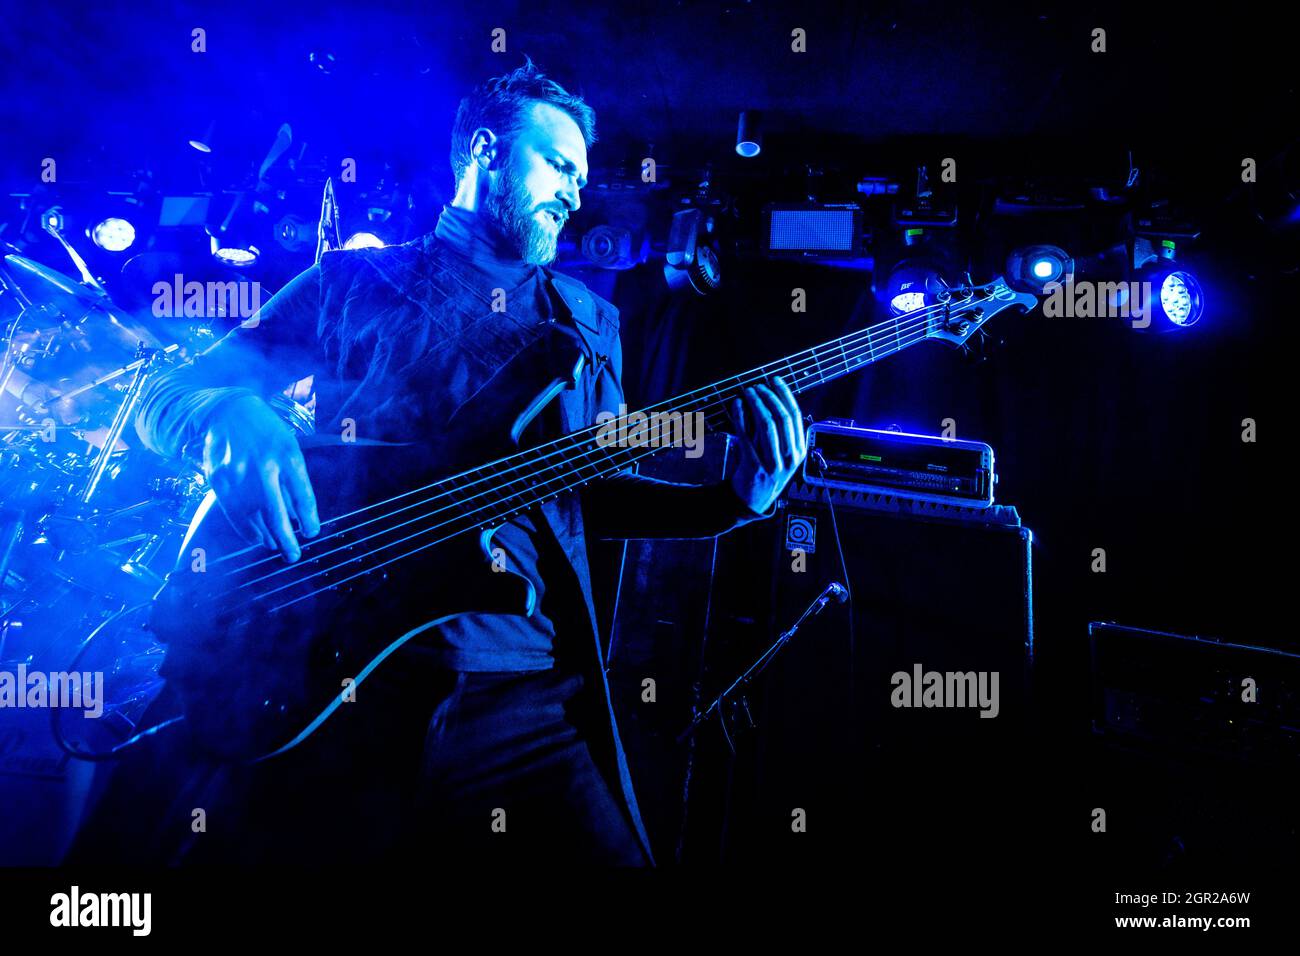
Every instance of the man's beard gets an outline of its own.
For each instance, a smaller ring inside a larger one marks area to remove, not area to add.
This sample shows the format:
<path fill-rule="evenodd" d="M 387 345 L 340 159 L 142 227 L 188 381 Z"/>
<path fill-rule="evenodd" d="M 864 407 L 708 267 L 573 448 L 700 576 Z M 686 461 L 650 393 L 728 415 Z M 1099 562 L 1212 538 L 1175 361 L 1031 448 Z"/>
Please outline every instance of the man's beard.
<path fill-rule="evenodd" d="M 553 261 L 557 254 L 558 231 L 552 231 L 537 220 L 531 198 L 522 180 L 508 166 L 502 170 L 494 188 L 490 189 L 484 207 L 489 218 L 514 248 L 525 263 L 545 265 Z"/>

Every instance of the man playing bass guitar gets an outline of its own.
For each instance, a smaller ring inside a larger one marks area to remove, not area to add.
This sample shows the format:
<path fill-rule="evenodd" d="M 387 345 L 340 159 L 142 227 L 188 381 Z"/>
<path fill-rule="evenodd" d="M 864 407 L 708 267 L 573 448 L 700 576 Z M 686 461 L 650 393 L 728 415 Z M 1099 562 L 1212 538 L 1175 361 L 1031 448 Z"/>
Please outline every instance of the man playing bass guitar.
<path fill-rule="evenodd" d="M 647 864 L 653 861 L 614 722 L 593 605 L 587 553 L 588 538 L 706 537 L 768 515 L 807 451 L 800 411 L 787 383 L 777 378 L 744 390 L 729 409 L 740 436 L 741 459 L 730 480 L 712 485 L 676 485 L 625 471 L 522 511 L 494 530 L 490 551 L 503 568 L 528 580 L 534 595 L 531 614 L 471 613 L 444 620 L 405 644 L 318 733 L 283 755 L 252 766 L 194 764 L 185 783 L 141 800 L 139 776 L 172 773 L 184 754 L 129 756 L 76 851 L 79 858 L 124 861 L 133 853 L 172 860 L 305 863 L 419 857 Z M 362 485 L 391 467 L 385 449 L 427 448 L 430 463 L 473 465 L 586 428 L 623 405 L 617 308 L 551 268 L 559 235 L 580 202 L 596 127 L 593 109 L 528 63 L 479 87 L 460 103 L 450 142 L 456 191 L 430 236 L 389 248 L 328 252 L 227 337 L 189 364 L 158 377 L 146 394 L 135 426 L 143 442 L 161 455 L 199 457 L 223 515 L 247 541 L 279 552 L 276 562 L 305 562 L 328 520 L 325 491 L 337 485 Z M 296 436 L 267 401 L 309 375 L 315 381 L 317 436 L 354 442 L 363 453 L 352 467 L 310 471 Z M 124 848 L 123 814 L 148 814 L 152 833 Z M 408 581 L 384 599 L 418 609 L 423 590 Z M 435 468 L 385 475 L 390 485 L 422 485 Z M 205 807 L 207 832 L 195 835 L 193 808 Z M 421 587 L 455 591 L 458 581 L 441 577 Z M 329 625 L 365 629 L 365 618 Z"/>

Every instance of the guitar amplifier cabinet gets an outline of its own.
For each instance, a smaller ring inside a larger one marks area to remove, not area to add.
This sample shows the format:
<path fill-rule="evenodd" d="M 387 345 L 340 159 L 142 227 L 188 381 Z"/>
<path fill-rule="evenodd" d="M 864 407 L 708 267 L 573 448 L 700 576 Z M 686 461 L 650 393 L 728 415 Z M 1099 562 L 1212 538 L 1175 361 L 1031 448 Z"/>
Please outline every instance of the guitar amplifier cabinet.
<path fill-rule="evenodd" d="M 819 687 L 854 692 L 865 738 L 880 746 L 913 745 L 926 740 L 939 747 L 952 740 L 984 739 L 1006 732 L 1025 717 L 1026 671 L 1032 659 L 1032 532 L 1019 524 L 1014 509 L 1003 509 L 996 519 L 980 508 L 892 512 L 880 497 L 834 492 L 835 522 L 826 503 L 827 490 L 793 486 L 774 525 L 773 633 L 787 626 L 832 579 L 851 589 L 852 605 L 830 609 L 796 637 L 772 686 L 785 688 L 769 702 L 776 707 L 789 691 L 797 696 Z M 917 689 L 907 702 L 895 674 L 904 673 L 912 685 L 919 665 L 923 684 L 929 672 L 986 674 L 998 677 L 996 715 L 982 718 L 969 708 L 916 705 Z M 837 523 L 845 567 L 834 538 Z"/>
<path fill-rule="evenodd" d="M 761 539 L 735 547 L 762 549 L 770 556 L 771 598 L 765 640 L 786 629 L 831 580 L 847 584 L 853 597 L 808 621 L 757 682 L 749 704 L 756 727 L 740 750 L 726 817 L 725 854 L 731 861 L 770 862 L 788 858 L 829 863 L 847 854 L 940 851 L 947 839 L 968 842 L 1011 822 L 1029 792 L 1023 784 L 1025 730 L 1029 719 L 1028 679 L 1033 647 L 1032 535 L 1012 509 L 967 509 L 938 505 L 912 510 L 881 496 L 794 485 L 774 521 L 740 531 Z M 736 673 L 763 649 L 750 643 L 729 665 Z M 799 808 L 807 813 L 807 832 L 793 832 L 790 819 Z M 889 842 L 907 832 L 910 847 Z M 847 573 L 836 544 L 836 525 Z M 833 495 L 834 520 L 825 500 Z"/>

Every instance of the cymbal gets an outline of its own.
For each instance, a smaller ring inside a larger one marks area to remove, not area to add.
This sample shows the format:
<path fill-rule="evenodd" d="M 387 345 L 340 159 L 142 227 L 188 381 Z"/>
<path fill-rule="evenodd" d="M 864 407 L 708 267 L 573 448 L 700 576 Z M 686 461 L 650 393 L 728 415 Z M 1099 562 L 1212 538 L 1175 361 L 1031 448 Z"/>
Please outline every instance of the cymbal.
<path fill-rule="evenodd" d="M 171 327 L 148 314 L 132 315 L 118 308 L 109 297 L 29 258 L 10 253 L 3 260 L 6 281 L 18 288 L 31 305 L 22 315 L 9 341 L 0 345 L 8 349 L 27 379 L 46 386 L 45 391 L 51 398 L 81 396 L 74 410 L 66 410 L 78 423 L 110 415 L 118 397 L 109 389 L 97 389 L 137 367 L 140 347 L 174 352 L 183 330 Z M 95 406 L 106 403 L 98 417 Z"/>
<path fill-rule="evenodd" d="M 95 326 L 104 326 L 99 338 L 119 339 L 128 344 L 131 355 L 140 342 L 149 347 L 161 347 L 175 343 L 179 336 L 149 315 L 134 317 L 116 305 L 110 297 L 96 289 L 86 286 L 59 272 L 25 257 L 13 254 L 3 257 L 9 279 L 22 291 L 38 314 L 33 318 L 24 317 L 19 329 L 32 333 L 68 322 L 83 327 L 85 335 L 95 336 Z M 89 320 L 89 313 L 102 313 L 102 319 Z"/>
<path fill-rule="evenodd" d="M 4 256 L 6 270 L 11 280 L 33 304 L 52 304 L 61 299 L 71 299 L 70 308 L 61 309 L 66 315 L 79 309 L 83 314 L 87 309 L 104 306 L 106 299 L 98 290 L 90 288 L 67 276 L 26 257 L 14 253 Z"/>

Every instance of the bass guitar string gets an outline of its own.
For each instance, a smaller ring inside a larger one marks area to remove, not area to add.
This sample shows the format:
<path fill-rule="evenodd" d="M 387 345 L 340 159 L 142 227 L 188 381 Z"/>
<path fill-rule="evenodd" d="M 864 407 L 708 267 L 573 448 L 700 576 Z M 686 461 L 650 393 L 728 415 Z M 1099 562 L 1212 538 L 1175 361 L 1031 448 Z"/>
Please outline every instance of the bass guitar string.
<path fill-rule="evenodd" d="M 461 522 L 464 526 L 436 540 L 372 566 L 366 567 L 341 580 L 332 582 L 327 586 L 334 587 L 426 549 L 465 532 L 480 524 L 474 516 L 500 502 L 490 502 L 468 512 L 461 512 L 447 521 L 414 531 L 402 538 L 384 544 L 360 555 L 347 557 L 340 562 L 298 577 L 261 594 L 249 596 L 248 600 L 261 600 L 334 571 L 363 563 L 366 559 L 416 538 Z M 603 465 L 589 461 L 578 470 L 594 467 L 594 474 L 584 475 L 558 488 L 545 487 L 535 498 L 511 506 L 509 515 L 555 497 L 572 488 L 626 469 L 631 464 L 662 449 L 654 448 L 644 451 L 621 448 L 613 454 L 607 454 Z M 336 549 L 327 554 L 315 557 L 306 562 L 284 565 L 277 571 L 240 585 L 242 589 L 295 570 L 309 570 L 312 564 L 343 549 Z M 376 533 L 361 541 L 367 541 L 450 510 L 444 508 L 409 520 L 396 527 Z M 725 411 L 716 407 L 729 401 L 729 396 L 704 405 L 708 412 L 706 416 Z M 815 377 L 819 382 L 827 380 L 824 376 L 811 372 L 795 382 L 802 389 Z M 287 602 L 293 603 L 318 593 L 320 588 Z M 924 339 L 923 335 L 910 339 L 908 345 Z M 575 458 L 591 456 L 589 451 Z M 359 541 L 346 547 L 351 548 L 363 542 Z M 627 460 L 617 460 L 621 454 Z"/>
<path fill-rule="evenodd" d="M 397 510 L 376 516 L 358 524 L 307 542 L 304 549 L 347 534 L 352 534 L 368 525 L 398 516 L 404 512 L 444 497 L 451 500 L 450 508 L 461 508 L 486 494 L 497 492 L 498 498 L 489 504 L 499 503 L 520 492 L 501 493 L 502 479 L 508 473 L 539 462 L 543 463 L 545 471 L 561 474 L 560 469 L 583 459 L 589 459 L 582 467 L 592 464 L 589 460 L 591 455 L 605 449 L 589 447 L 590 432 L 594 430 L 590 428 L 553 441 L 550 445 L 567 444 L 567 448 L 553 450 L 542 456 L 535 453 L 548 446 L 539 446 L 520 455 L 520 463 L 502 471 L 490 471 L 496 466 L 511 461 L 506 459 L 464 473 L 486 472 L 486 476 L 458 487 L 454 485 L 455 476 L 365 507 L 348 514 L 359 514 L 378 506 L 442 484 L 447 485 L 447 489 L 430 498 L 412 502 Z M 877 346 L 871 343 L 876 326 L 809 351 L 814 353 L 835 347 L 837 341 L 843 357 L 830 362 L 824 362 L 814 354 L 812 359 L 792 358 L 775 362 L 739 376 L 698 389 L 684 397 L 704 392 L 713 393 L 713 399 L 701 408 L 707 408 L 721 401 L 730 401 L 734 392 L 748 383 L 745 376 L 754 376 L 754 381 L 765 380 L 770 372 L 781 373 L 781 365 L 786 365 L 785 374 L 792 376 L 803 374 L 803 378 L 792 378 L 792 386 L 796 381 L 802 389 L 814 377 L 819 384 L 848 371 L 853 362 L 865 352 L 870 353 L 870 359 L 875 360 L 877 351 L 884 353 L 887 349 L 892 353 L 920 341 L 912 333 L 927 321 L 916 321 L 919 313 L 930 313 L 943 307 L 934 307 L 908 314 L 909 322 L 895 324 L 894 341 L 887 346 Z M 343 546 L 349 548 L 378 536 L 440 513 L 445 508 L 409 519 L 394 527 L 390 527 Z M 235 575 L 279 559 L 272 553 L 228 574 Z M 535 481 L 543 476 L 542 470 L 535 471 L 515 478 L 505 484 Z M 485 483 L 490 483 L 491 487 L 475 495 L 457 500 L 455 493 L 467 491 Z M 562 459 L 557 463 L 547 463 L 546 459 L 571 451 L 576 447 L 580 453 Z M 682 398 L 676 398 L 645 409 L 643 413 L 652 412 L 666 404 L 683 405 Z M 869 339 L 865 347 L 848 348 L 846 343 L 864 336 Z M 641 437 L 649 431 L 649 421 L 645 425 L 633 430 L 629 437 Z M 308 561 L 316 561 L 343 549 L 337 548 L 330 551 L 315 555 Z M 545 494 L 546 499 L 564 492 L 570 485 Z M 299 565 L 285 565 L 280 561 L 280 569 L 271 574 L 277 574 Z M 678 410 L 684 414 L 701 411 L 687 407 Z M 726 398 L 718 399 L 717 395 L 725 389 Z M 325 523 L 335 522 L 349 515 L 344 515 Z M 469 513 L 475 514 L 484 509 L 480 507 Z M 908 342 L 903 342 L 903 334 L 908 335 Z M 592 480 L 592 476 L 585 476 L 582 481 Z M 553 477 L 546 477 L 545 482 L 553 481 Z M 594 426 L 596 431 L 603 426 Z"/>

